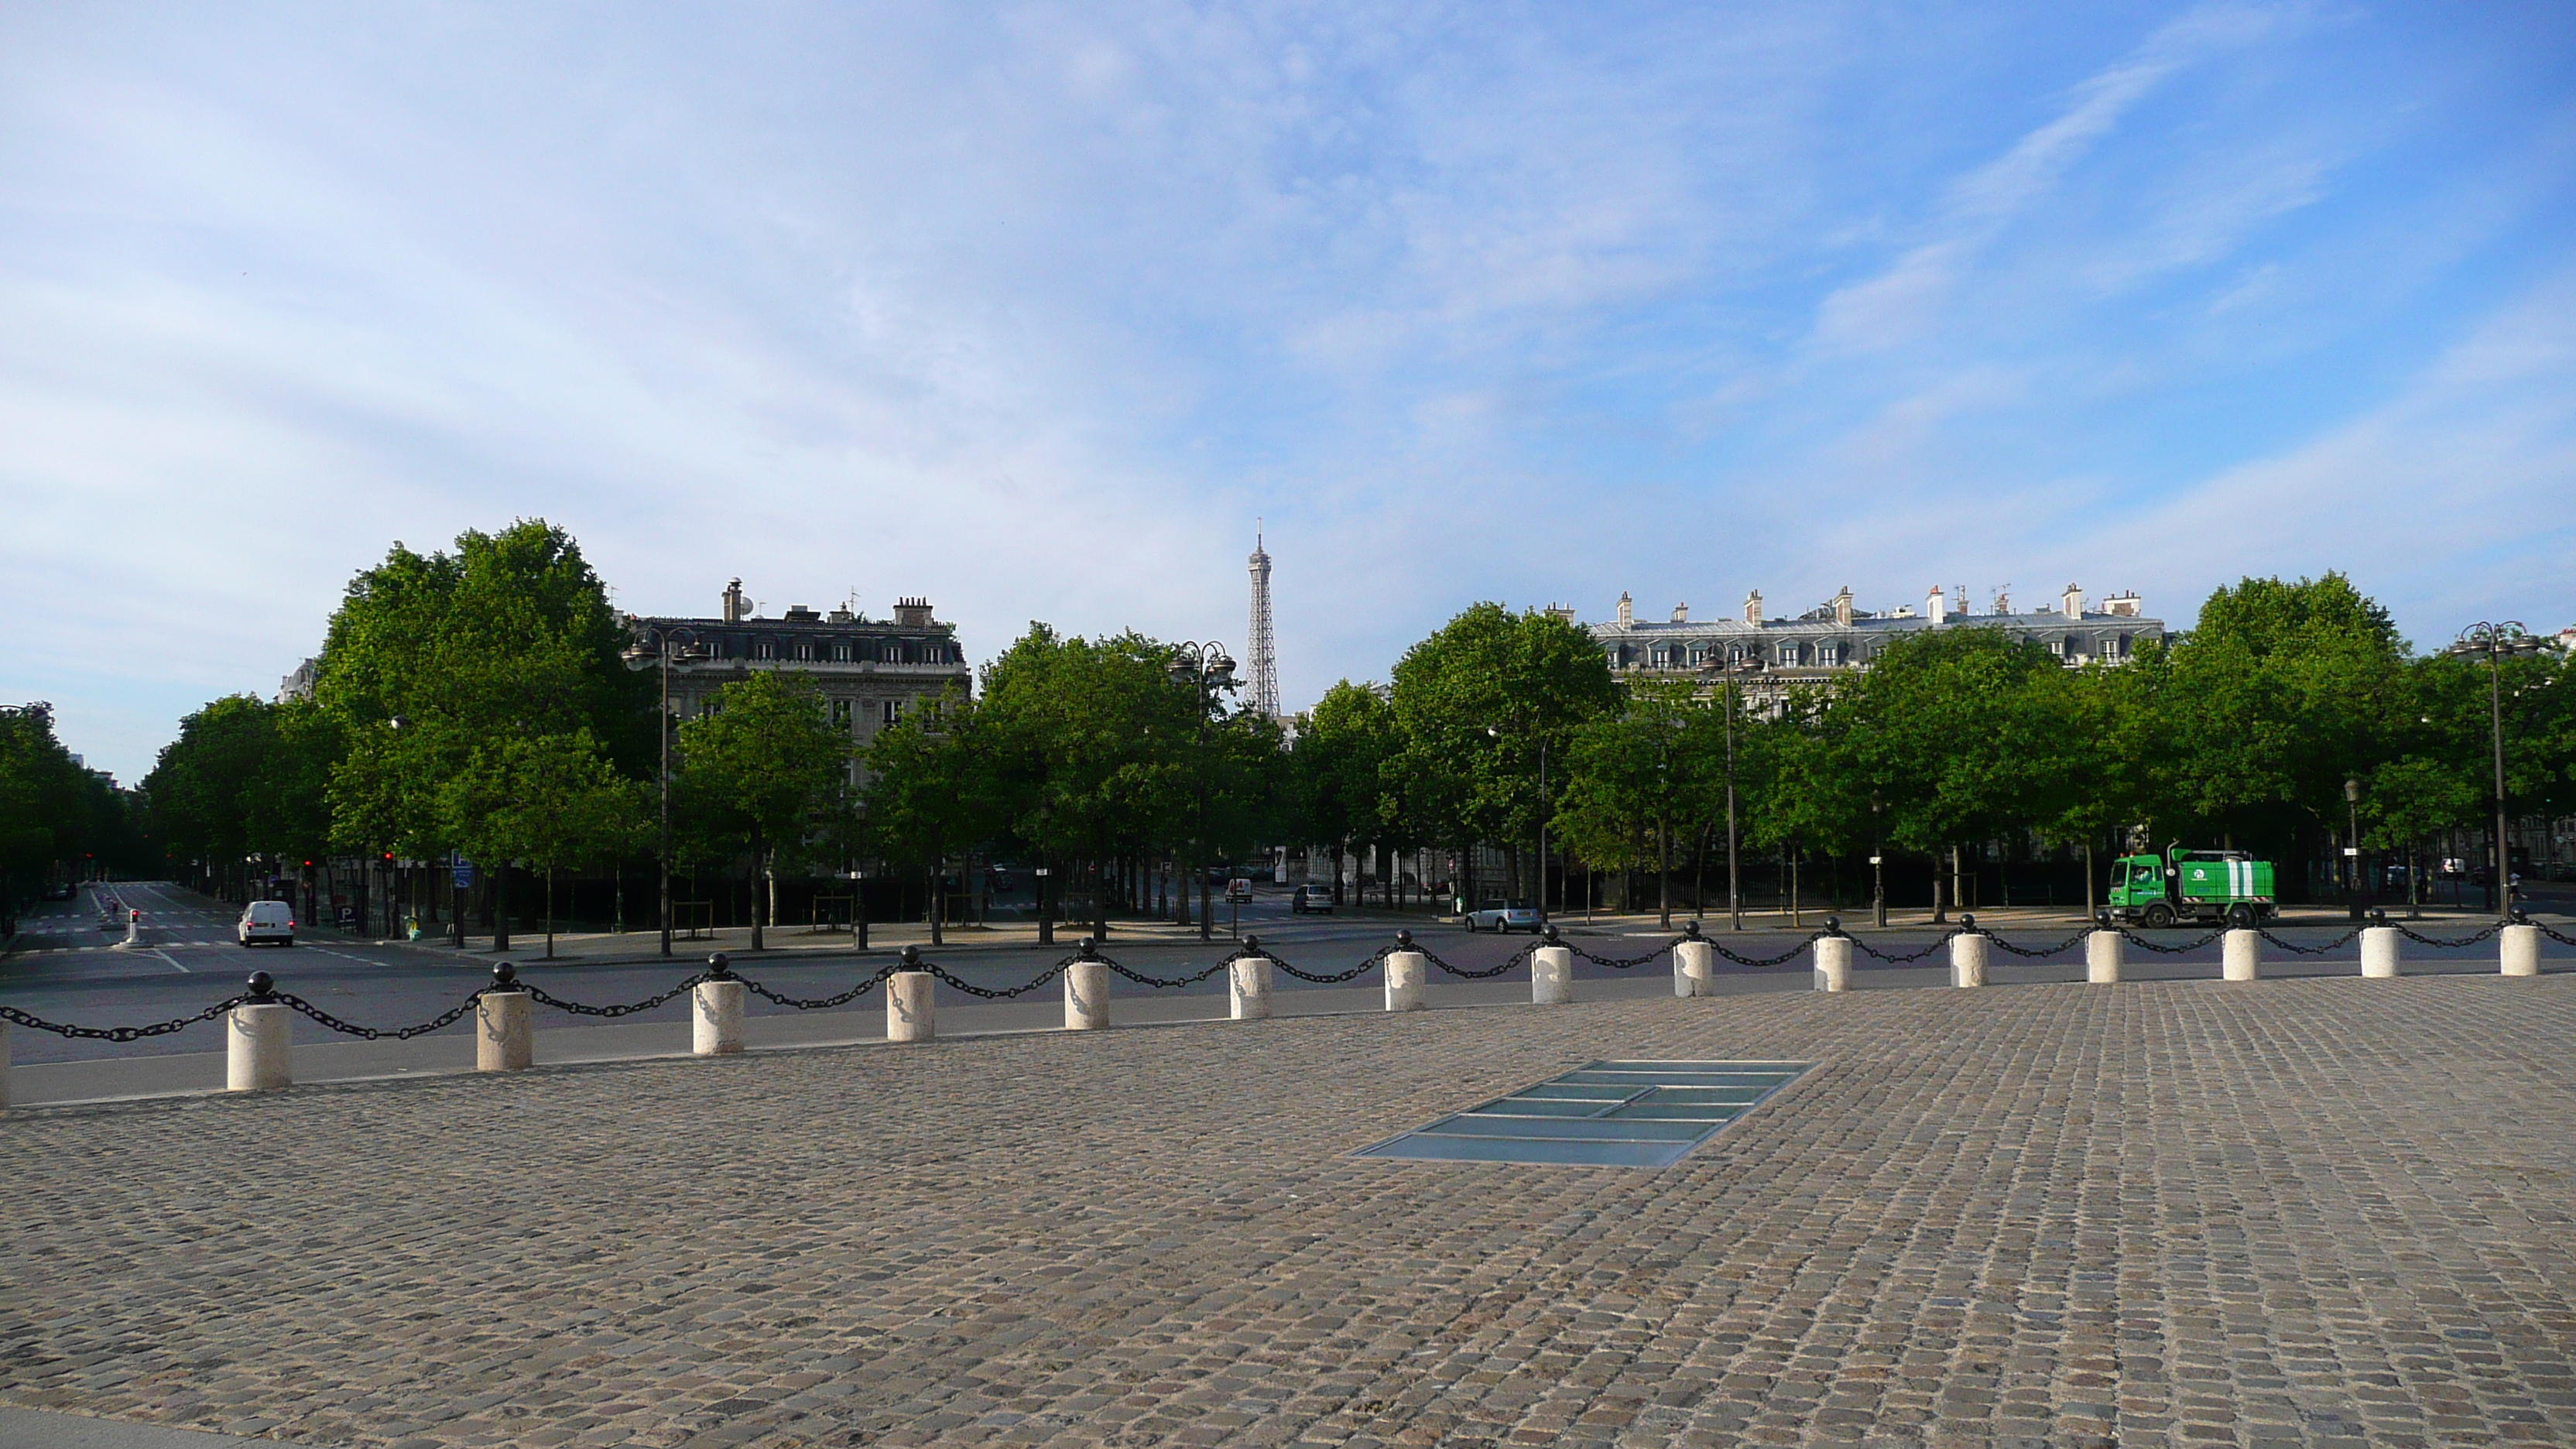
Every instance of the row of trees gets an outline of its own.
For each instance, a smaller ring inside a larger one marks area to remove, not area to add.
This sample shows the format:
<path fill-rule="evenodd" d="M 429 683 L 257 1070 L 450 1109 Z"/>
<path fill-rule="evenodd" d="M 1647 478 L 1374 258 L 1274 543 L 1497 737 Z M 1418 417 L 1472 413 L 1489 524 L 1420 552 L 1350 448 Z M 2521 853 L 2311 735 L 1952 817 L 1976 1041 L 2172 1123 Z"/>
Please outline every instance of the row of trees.
<path fill-rule="evenodd" d="M 0 707 L 0 939 L 13 932 L 20 907 L 47 885 L 86 878 L 103 870 L 131 869 L 151 861 L 150 849 L 129 797 L 83 765 L 56 737 L 50 708 L 41 704 Z"/>
<path fill-rule="evenodd" d="M 2487 808 L 2485 666 L 2411 651 L 2379 607 L 2332 575 L 2296 583 L 2254 579 L 2211 596 L 2194 631 L 2123 666 L 2067 670 L 2049 651 L 1970 624 L 1920 631 L 1827 691 L 1770 691 L 1739 675 L 1623 685 L 1586 631 L 1553 615 L 1479 603 L 1404 654 L 1384 687 L 1342 681 L 1287 732 L 1233 705 L 1231 683 L 1197 651 L 1130 633 L 1086 640 L 1036 625 L 983 668 L 978 690 L 909 714 L 858 750 L 794 673 L 754 674 L 673 732 L 672 859 L 684 868 L 740 873 L 775 920 L 777 880 L 872 865 L 920 873 L 935 922 L 949 866 L 972 857 L 1048 867 L 1058 885 L 1084 881 L 1091 916 L 1205 892 L 1206 867 L 1270 844 L 1313 843 L 1385 857 L 1437 846 L 1458 862 L 1457 894 L 1535 894 L 1543 826 L 1554 858 L 1601 872 L 1706 873 L 1730 820 L 1748 846 L 1796 859 L 1889 849 L 1948 862 L 2000 842 L 2111 850 L 2133 837 L 2244 845 L 2295 863 L 2340 838 L 2352 779 L 2370 844 L 2397 848 L 2480 823 Z M 659 729 L 652 677 L 624 656 L 632 639 L 570 536 L 534 520 L 427 555 L 400 548 L 353 581 L 328 630 L 311 701 L 218 700 L 190 717 L 145 785 L 160 843 L 177 859 L 312 858 L 331 852 L 520 863 L 538 878 L 657 856 Z M 2511 803 L 2521 813 L 2576 814 L 2576 699 L 2564 661 L 2550 654 L 2504 665 Z M 1503 880 L 1475 881 L 1479 844 L 1499 849 Z"/>

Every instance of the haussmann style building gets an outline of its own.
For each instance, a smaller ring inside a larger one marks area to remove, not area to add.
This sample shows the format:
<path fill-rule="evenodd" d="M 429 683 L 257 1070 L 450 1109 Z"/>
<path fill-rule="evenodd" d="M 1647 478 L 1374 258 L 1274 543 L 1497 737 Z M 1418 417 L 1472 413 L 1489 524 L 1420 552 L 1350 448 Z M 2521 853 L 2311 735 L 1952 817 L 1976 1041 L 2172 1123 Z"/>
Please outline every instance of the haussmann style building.
<path fill-rule="evenodd" d="M 720 616 L 712 618 L 627 616 L 637 641 L 651 648 L 656 636 L 674 645 L 697 645 L 706 656 L 672 663 L 670 683 L 672 714 L 679 719 L 695 718 L 720 687 L 760 671 L 791 671 L 815 683 L 835 724 L 850 731 L 855 745 L 863 746 L 881 729 L 952 688 L 963 694 L 971 690 L 972 670 L 950 624 L 936 620 L 926 598 L 902 598 L 894 606 L 892 620 L 877 620 L 846 606 L 824 613 L 796 604 L 776 618 L 760 617 L 737 577 L 723 590 Z"/>
<path fill-rule="evenodd" d="M 1677 604 L 1666 621 L 1637 620 L 1631 598 L 1623 592 L 1613 620 L 1587 626 L 1621 678 L 1674 677 L 1706 680 L 1732 672 L 1747 699 L 1757 704 L 1776 701 L 1798 685 L 1829 685 L 1840 673 L 1866 667 L 1891 641 L 1927 630 L 1966 627 L 1998 628 L 2015 639 L 2043 643 L 2069 667 L 2126 663 L 2142 642 L 2163 637 L 2163 621 L 2146 617 L 2134 591 L 2108 597 L 2093 609 L 2078 586 L 2069 584 L 2055 608 L 2015 612 L 2007 595 L 1998 594 L 1987 614 L 1971 613 L 1964 586 L 1951 593 L 1934 586 L 1919 609 L 1909 604 L 1881 610 L 1858 610 L 1848 585 L 1825 603 L 1793 617 L 1769 618 L 1759 590 L 1750 593 L 1738 618 L 1693 621 L 1687 604 Z M 1551 611 L 1571 621 L 1574 612 L 1561 606 Z"/>

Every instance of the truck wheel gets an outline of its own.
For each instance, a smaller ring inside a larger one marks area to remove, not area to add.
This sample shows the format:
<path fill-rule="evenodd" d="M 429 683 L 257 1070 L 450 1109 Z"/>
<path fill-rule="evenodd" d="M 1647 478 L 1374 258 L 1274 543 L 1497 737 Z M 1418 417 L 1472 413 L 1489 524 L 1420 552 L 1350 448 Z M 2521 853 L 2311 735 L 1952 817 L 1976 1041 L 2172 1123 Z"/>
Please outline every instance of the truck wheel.
<path fill-rule="evenodd" d="M 2256 915 L 2249 906 L 2239 905 L 2230 908 L 2226 914 L 2226 921 L 2229 927 L 2236 929 L 2250 929 L 2256 924 Z"/>
<path fill-rule="evenodd" d="M 2148 929 L 2166 929 L 2174 924 L 2174 914 L 2168 906 L 2158 903 L 2147 908 L 2144 914 L 2143 923 Z"/>

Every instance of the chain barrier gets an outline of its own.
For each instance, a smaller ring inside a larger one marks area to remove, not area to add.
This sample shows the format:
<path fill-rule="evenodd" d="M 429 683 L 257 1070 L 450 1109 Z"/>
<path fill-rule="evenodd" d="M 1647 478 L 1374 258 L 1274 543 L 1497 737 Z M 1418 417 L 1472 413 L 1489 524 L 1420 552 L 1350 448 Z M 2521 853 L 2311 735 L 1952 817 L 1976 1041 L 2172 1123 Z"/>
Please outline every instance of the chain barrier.
<path fill-rule="evenodd" d="M 250 995 L 238 995 L 192 1016 L 149 1025 L 108 1028 L 87 1028 L 49 1021 L 14 1007 L 0 1006 L 0 1020 L 73 1039 L 100 1040 L 123 1043 L 176 1033 L 190 1026 L 213 1020 L 237 1006 L 253 1000 Z"/>
<path fill-rule="evenodd" d="M 1997 947 L 2016 956 L 2028 959 L 2038 959 L 2054 956 L 2069 950 L 2089 937 L 2094 929 L 2089 927 L 2055 945 L 2037 949 L 2027 949 L 2016 946 L 1995 935 L 1989 934 L 1988 939 Z"/>
<path fill-rule="evenodd" d="M 390 1029 L 369 1028 L 344 1021 L 304 999 L 287 992 L 272 992 L 265 1000 L 283 1004 L 332 1031 L 366 1040 L 407 1040 L 434 1032 L 454 1024 L 475 1009 L 484 992 L 478 991 L 467 996 L 460 1004 L 432 1020 L 407 1027 Z M 262 998 L 244 998 L 258 1003 Z"/>
<path fill-rule="evenodd" d="M 1381 964 L 1386 957 L 1400 950 L 1413 950 L 1421 953 L 1429 960 L 1436 960 L 1426 949 L 1410 941 L 1409 932 L 1400 932 L 1398 942 L 1380 949 L 1354 967 L 1340 973 L 1313 973 L 1300 969 L 1265 951 L 1258 953 L 1287 975 L 1315 984 L 1331 985 L 1347 983 L 1360 977 Z"/>
<path fill-rule="evenodd" d="M 2159 944 L 2134 931 L 2123 928 L 2118 928 L 2126 941 L 2153 953 L 2169 955 L 2177 955 L 2200 949 L 2220 940 L 2227 933 L 2224 927 L 2211 931 L 2197 939 L 2180 945 L 2170 946 Z"/>
<path fill-rule="evenodd" d="M 776 1004 L 799 1010 L 818 1010 L 835 1008 L 852 1002 L 880 985 L 899 968 L 891 964 L 860 981 L 848 991 L 826 998 L 804 999 L 787 996 L 749 978 L 735 977 L 748 991 Z"/>
<path fill-rule="evenodd" d="M 2545 924 L 2525 918 L 2515 923 L 2534 926 L 2548 937 L 2564 945 L 2576 946 L 2576 938 L 2561 933 Z"/>
<path fill-rule="evenodd" d="M 2264 940 L 2296 955 L 2322 955 L 2351 943 L 2361 935 L 2363 928 L 2354 928 L 2343 935 L 2322 945 L 2313 947 L 2303 947 L 2283 939 L 2267 928 L 2257 928 L 2257 934 Z"/>
<path fill-rule="evenodd" d="M 1565 946 L 1582 959 L 1595 965 L 1623 971 L 1649 963 L 1662 957 L 1682 942 L 1697 939 L 1695 933 L 1686 932 L 1643 955 L 1627 959 L 1617 959 L 1600 956 L 1570 942 L 1559 938 L 1551 931 L 1548 940 L 1550 944 Z"/>
<path fill-rule="evenodd" d="M 1004 988 L 985 988 L 966 981 L 934 963 L 919 959 L 916 955 L 908 959 L 896 968 L 889 968 L 883 975 L 890 976 L 897 970 L 926 972 L 937 980 L 969 995 L 988 1000 L 1013 999 L 1044 987 L 1055 980 L 1080 957 L 1069 957 L 1059 962 L 1028 982 L 1016 987 Z"/>
<path fill-rule="evenodd" d="M 2448 941 L 2425 936 L 2402 924 L 2394 926 L 2406 939 L 2423 945 L 2441 948 L 2469 947 L 2499 935 L 2504 923 L 2492 924 L 2472 935 L 2455 941 Z M 2543 931 L 2570 945 L 2576 942 L 2542 927 Z"/>
<path fill-rule="evenodd" d="M 1856 949 L 1882 962 L 1898 965 L 1909 964 L 1926 958 L 1946 947 L 1949 941 L 1966 931 L 1955 929 L 1918 951 L 1899 955 L 1879 951 L 1859 937 L 1852 937 Z M 1735 957 L 1729 952 L 1729 959 L 1741 962 L 1742 958 Z"/>
<path fill-rule="evenodd" d="M 1488 979 L 1500 976 L 1511 970 L 1526 964 L 1543 941 L 1535 939 L 1511 957 L 1491 969 L 1473 970 L 1454 966 L 1417 943 L 1410 948 L 1422 954 L 1428 963 L 1448 974 L 1463 979 Z"/>
<path fill-rule="evenodd" d="M 1707 942 L 1717 954 L 1732 963 L 1752 969 L 1767 969 L 1784 964 L 1812 948 L 1815 942 L 1836 935 L 1831 931 L 1819 931 L 1776 956 L 1758 959 L 1743 956 L 1714 941 Z"/>

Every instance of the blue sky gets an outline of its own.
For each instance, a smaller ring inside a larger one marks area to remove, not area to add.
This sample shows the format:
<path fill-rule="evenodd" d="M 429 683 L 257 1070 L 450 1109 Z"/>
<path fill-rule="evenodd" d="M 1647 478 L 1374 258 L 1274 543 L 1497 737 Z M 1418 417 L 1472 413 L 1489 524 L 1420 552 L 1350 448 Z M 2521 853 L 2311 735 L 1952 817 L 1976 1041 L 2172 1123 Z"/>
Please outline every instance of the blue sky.
<path fill-rule="evenodd" d="M 1028 623 L 1243 641 L 1246 551 L 1266 518 L 1288 704 L 1368 676 L 1471 600 L 1730 613 L 1757 587 L 1777 614 L 1852 587 L 1865 608 L 1919 600 L 1932 584 L 2039 599 L 2133 588 L 2177 624 L 2216 583 L 2343 568 L 2426 645 L 2483 616 L 2576 623 L 2576 10 L 2561 4 L 1859 5 L 1113 4 L 1071 6 L 10 6 L 0 17 L 0 589 L 13 625 L 0 698 L 53 700 L 66 741 L 130 781 L 205 698 L 274 684 L 313 648 L 346 580 L 400 538 L 420 548 L 532 514 L 569 526 L 630 609 L 707 612 L 733 575 L 768 609 L 928 594 L 980 660 Z"/>

